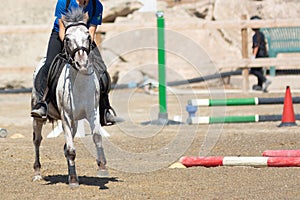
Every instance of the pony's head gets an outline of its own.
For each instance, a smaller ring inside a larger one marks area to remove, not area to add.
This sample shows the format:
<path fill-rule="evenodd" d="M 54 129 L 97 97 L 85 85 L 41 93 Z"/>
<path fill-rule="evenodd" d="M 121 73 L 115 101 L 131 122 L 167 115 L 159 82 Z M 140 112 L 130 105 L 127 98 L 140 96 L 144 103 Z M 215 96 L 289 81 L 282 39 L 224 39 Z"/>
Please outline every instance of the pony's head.
<path fill-rule="evenodd" d="M 88 72 L 88 55 L 90 51 L 91 43 L 91 39 L 87 25 L 88 15 L 84 13 L 80 7 L 75 9 L 71 9 L 65 16 L 62 16 L 62 20 L 65 27 L 65 31 L 64 46 L 67 54 L 73 62 L 73 64 L 79 71 L 84 72 Z"/>

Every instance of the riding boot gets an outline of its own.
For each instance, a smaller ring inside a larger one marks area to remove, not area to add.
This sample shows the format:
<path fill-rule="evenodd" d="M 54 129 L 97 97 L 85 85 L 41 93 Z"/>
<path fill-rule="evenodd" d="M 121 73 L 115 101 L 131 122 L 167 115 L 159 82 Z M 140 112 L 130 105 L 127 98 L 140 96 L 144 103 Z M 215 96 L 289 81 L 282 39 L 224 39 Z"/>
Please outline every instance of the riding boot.
<path fill-rule="evenodd" d="M 48 108 L 47 102 L 44 100 L 46 99 L 45 97 L 47 94 L 46 87 L 47 89 L 47 69 L 43 66 L 39 71 L 35 79 L 35 84 L 37 99 L 37 103 L 32 107 L 31 114 L 32 117 L 43 118 L 44 120 L 47 116 Z"/>
<path fill-rule="evenodd" d="M 115 110 L 111 107 L 109 100 L 109 96 L 108 95 L 110 91 L 111 87 L 111 81 L 110 76 L 107 71 L 105 71 L 101 73 L 103 74 L 98 74 L 100 87 L 101 90 L 100 95 L 100 100 L 99 104 L 100 110 L 100 122 L 102 126 L 106 126 L 115 124 L 117 122 L 116 119 L 116 114 Z"/>
<path fill-rule="evenodd" d="M 102 126 L 106 126 L 113 125 L 117 122 L 115 116 L 116 118 L 116 113 L 114 109 L 110 106 L 108 95 L 109 94 L 105 94 L 103 92 L 100 96 L 100 122 Z"/>
<path fill-rule="evenodd" d="M 47 118 L 47 114 L 48 108 L 47 103 L 44 101 L 39 101 L 38 103 L 34 105 L 32 110 L 31 111 L 31 117 L 43 118 L 43 119 Z"/>
<path fill-rule="evenodd" d="M 103 60 L 99 50 L 97 47 L 95 42 L 93 42 L 92 45 L 92 50 L 89 55 L 89 59 L 94 65 L 96 74 L 98 78 L 101 92 L 100 93 L 100 100 L 99 104 L 100 110 L 100 122 L 102 126 L 106 126 L 116 124 L 114 123 L 119 122 L 123 121 L 122 119 L 117 117 L 116 113 L 112 107 L 110 105 L 108 94 L 109 94 L 111 87 L 111 79 L 109 73 L 107 72 L 107 68 Z"/>

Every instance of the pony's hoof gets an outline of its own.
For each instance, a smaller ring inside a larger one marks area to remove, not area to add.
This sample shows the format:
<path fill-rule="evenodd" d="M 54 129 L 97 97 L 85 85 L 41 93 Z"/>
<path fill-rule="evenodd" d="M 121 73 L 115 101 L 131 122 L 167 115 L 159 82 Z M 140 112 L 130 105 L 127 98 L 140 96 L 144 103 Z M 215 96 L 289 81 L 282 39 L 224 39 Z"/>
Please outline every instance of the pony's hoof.
<path fill-rule="evenodd" d="M 98 172 L 97 176 L 101 178 L 109 177 L 109 173 L 108 170 L 98 170 Z"/>
<path fill-rule="evenodd" d="M 79 187 L 79 180 L 77 176 L 78 175 L 70 175 L 69 178 L 68 183 L 69 181 L 69 187 L 71 188 L 75 188 Z"/>
<path fill-rule="evenodd" d="M 32 181 L 34 182 L 35 181 L 39 181 L 43 179 L 41 175 L 35 175 L 34 177 L 33 175 Z"/>
<path fill-rule="evenodd" d="M 73 183 L 69 183 L 69 187 L 72 189 L 79 188 L 79 183 L 77 182 Z"/>

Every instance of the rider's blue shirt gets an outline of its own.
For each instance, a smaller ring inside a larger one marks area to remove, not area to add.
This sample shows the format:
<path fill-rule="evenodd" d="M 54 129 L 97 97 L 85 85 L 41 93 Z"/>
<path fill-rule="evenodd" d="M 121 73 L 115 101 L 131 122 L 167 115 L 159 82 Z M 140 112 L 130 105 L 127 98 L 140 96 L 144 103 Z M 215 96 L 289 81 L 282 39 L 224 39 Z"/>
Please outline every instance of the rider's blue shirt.
<path fill-rule="evenodd" d="M 88 4 L 84 9 L 83 8 L 84 12 L 88 12 L 89 17 L 88 24 L 87 23 L 88 27 L 92 24 L 93 25 L 100 25 L 102 21 L 102 18 L 103 6 L 99 0 L 96 0 L 96 4 L 95 13 L 93 17 L 93 0 L 89 0 Z M 58 0 L 57 5 L 56 3 L 55 16 L 56 18 L 54 22 L 54 30 L 57 32 L 59 32 L 59 25 L 58 20 L 61 19 L 62 15 L 64 15 L 72 8 L 78 8 L 79 6 L 76 1 L 77 0 L 70 0 L 70 3 L 67 11 L 66 8 L 67 0 Z"/>

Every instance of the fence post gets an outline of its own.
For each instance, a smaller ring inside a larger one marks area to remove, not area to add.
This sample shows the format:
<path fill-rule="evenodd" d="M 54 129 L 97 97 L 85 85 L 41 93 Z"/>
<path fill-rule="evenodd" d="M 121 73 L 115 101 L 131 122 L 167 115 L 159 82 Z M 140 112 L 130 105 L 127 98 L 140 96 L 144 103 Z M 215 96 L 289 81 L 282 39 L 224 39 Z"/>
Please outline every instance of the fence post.
<path fill-rule="evenodd" d="M 248 58 L 248 35 L 247 28 L 243 28 L 241 29 L 242 43 L 242 58 Z M 243 78 L 243 90 L 244 92 L 248 92 L 249 86 L 249 69 L 245 68 L 244 68 L 242 72 Z M 243 14 L 245 15 L 242 15 L 242 20 L 246 20 L 247 19 L 247 15 Z"/>

